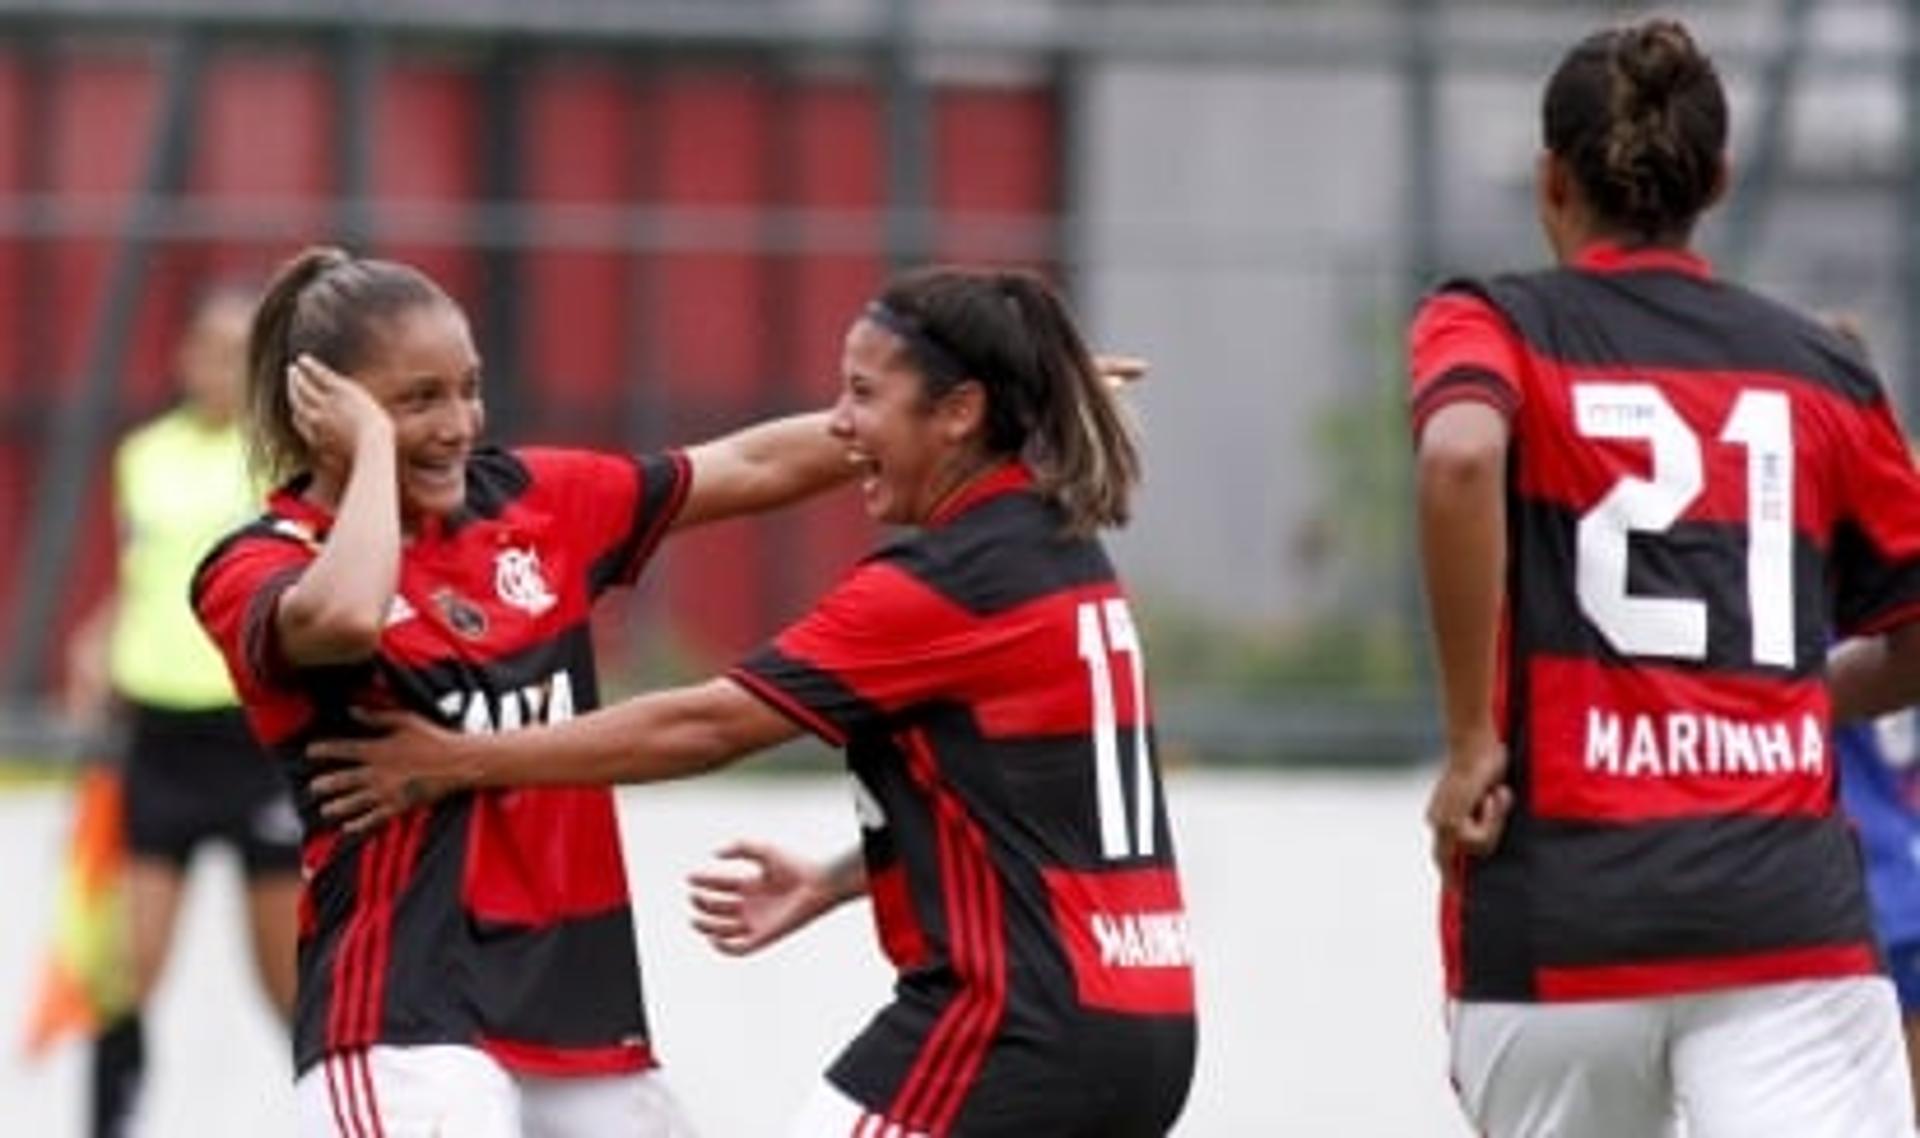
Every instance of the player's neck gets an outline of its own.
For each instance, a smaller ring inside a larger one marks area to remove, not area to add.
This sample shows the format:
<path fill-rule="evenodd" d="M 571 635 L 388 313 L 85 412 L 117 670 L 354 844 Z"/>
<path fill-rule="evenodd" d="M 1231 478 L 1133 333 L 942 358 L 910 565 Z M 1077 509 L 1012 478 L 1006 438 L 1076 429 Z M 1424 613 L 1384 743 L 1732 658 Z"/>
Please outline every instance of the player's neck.
<path fill-rule="evenodd" d="M 236 423 L 236 415 L 229 409 L 194 400 L 187 400 L 182 405 L 188 420 L 201 430 L 209 434 L 224 432 Z"/>
<path fill-rule="evenodd" d="M 932 496 L 923 524 L 942 518 L 952 503 L 982 478 L 1005 463 L 1007 457 L 971 451 L 957 457 L 939 480 L 939 489 Z"/>

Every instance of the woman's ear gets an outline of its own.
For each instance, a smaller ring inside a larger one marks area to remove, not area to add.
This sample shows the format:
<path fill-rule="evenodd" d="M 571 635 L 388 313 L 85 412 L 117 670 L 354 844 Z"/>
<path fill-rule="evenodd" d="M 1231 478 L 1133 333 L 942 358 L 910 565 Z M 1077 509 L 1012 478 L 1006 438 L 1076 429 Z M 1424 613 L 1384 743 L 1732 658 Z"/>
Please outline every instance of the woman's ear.
<path fill-rule="evenodd" d="M 1563 212 L 1566 207 L 1569 188 L 1569 179 L 1565 165 L 1555 157 L 1551 151 L 1542 149 L 1536 158 L 1535 178 L 1537 206 L 1544 221 Z"/>
<path fill-rule="evenodd" d="M 979 380 L 967 379 L 956 385 L 941 400 L 937 411 L 942 438 L 949 443 L 962 443 L 970 437 L 983 435 L 986 416 L 986 397 L 983 384 Z"/>
<path fill-rule="evenodd" d="M 1583 204 L 1570 166 L 1553 152 L 1543 149 L 1536 160 L 1535 184 L 1538 218 L 1547 241 L 1559 261 L 1569 260 L 1578 250 L 1584 239 Z"/>
<path fill-rule="evenodd" d="M 1710 208 L 1720 202 L 1730 188 L 1732 179 L 1732 165 L 1730 157 L 1723 151 L 1716 162 L 1714 180 L 1706 202 L 1701 209 Z"/>

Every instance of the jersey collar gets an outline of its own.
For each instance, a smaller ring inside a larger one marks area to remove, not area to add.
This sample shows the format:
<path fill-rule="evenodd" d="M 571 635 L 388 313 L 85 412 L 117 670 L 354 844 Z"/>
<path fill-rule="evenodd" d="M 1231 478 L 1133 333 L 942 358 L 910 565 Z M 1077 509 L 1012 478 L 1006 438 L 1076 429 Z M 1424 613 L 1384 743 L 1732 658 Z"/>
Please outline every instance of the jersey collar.
<path fill-rule="evenodd" d="M 305 491 L 312 481 L 311 473 L 303 473 L 295 476 L 272 491 L 269 496 L 268 507 L 273 514 L 306 525 L 317 534 L 323 534 L 331 527 L 334 515 L 331 511 L 305 497 Z"/>
<path fill-rule="evenodd" d="M 1032 473 L 1023 462 L 1010 460 L 990 468 L 956 489 L 935 507 L 927 521 L 927 529 L 946 524 L 961 514 L 993 498 L 1030 489 L 1034 482 Z"/>
<path fill-rule="evenodd" d="M 268 498 L 268 508 L 274 514 L 305 526 L 318 538 L 324 538 L 335 521 L 335 513 L 304 495 L 312 480 L 311 472 L 295 476 L 271 492 Z M 450 519 L 430 517 L 423 520 L 417 532 L 403 533 L 403 542 L 426 538 L 438 538 L 450 534 L 465 517 L 468 512 L 464 506 L 457 517 Z"/>
<path fill-rule="evenodd" d="M 1669 271 L 1700 278 L 1712 278 L 1712 266 L 1706 258 L 1688 249 L 1665 247 L 1627 247 L 1611 241 L 1600 241 L 1585 246 L 1573 258 L 1572 267 L 1590 272 L 1607 273 L 1642 271 Z"/>

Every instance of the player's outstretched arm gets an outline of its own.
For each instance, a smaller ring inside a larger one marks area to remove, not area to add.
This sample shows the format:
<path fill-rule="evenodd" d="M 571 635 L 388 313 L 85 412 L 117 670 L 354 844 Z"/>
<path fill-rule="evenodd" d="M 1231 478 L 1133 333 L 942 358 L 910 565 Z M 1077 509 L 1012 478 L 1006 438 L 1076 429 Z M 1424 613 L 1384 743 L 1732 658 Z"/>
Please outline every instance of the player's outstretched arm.
<path fill-rule="evenodd" d="M 855 469 L 848 462 L 846 446 L 829 434 L 829 413 L 817 412 L 764 421 L 687 450 L 692 475 L 688 496 L 673 525 L 682 527 L 776 509 L 836 486 L 850 478 Z"/>
<path fill-rule="evenodd" d="M 1105 380 L 1109 388 L 1116 391 L 1124 390 L 1127 386 L 1145 379 L 1151 367 L 1150 362 L 1143 357 L 1111 353 L 1104 353 L 1093 356 L 1094 368 Z"/>
<path fill-rule="evenodd" d="M 354 833 L 414 808 L 459 791 L 534 785 L 599 785 L 658 781 L 700 773 L 799 735 L 796 725 L 730 680 L 722 678 L 691 686 L 642 694 L 562 723 L 495 734 L 463 734 L 441 726 L 420 715 L 403 711 L 360 711 L 355 714 L 380 733 L 371 737 L 321 739 L 307 747 L 310 759 L 345 764 L 313 779 L 310 785 L 324 815 Z"/>
<path fill-rule="evenodd" d="M 730 843 L 715 854 L 722 861 L 750 864 L 752 872 L 743 874 L 733 870 L 701 870 L 688 875 L 693 927 L 719 952 L 736 956 L 747 955 L 777 941 L 839 905 L 865 893 L 864 867 L 857 849 L 828 864 L 817 864 L 765 843 L 741 840 Z"/>

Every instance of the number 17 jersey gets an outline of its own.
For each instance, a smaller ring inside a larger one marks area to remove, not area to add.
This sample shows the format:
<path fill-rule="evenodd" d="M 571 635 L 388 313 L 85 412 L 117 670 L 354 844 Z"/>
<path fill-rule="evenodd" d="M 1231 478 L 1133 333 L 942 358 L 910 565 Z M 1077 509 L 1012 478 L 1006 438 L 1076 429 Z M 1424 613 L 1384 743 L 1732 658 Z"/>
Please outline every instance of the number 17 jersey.
<path fill-rule="evenodd" d="M 1009 463 L 970 485 L 922 532 L 867 559 L 808 614 L 731 674 L 738 683 L 826 741 L 846 748 L 863 832 L 868 886 L 883 947 L 898 970 L 895 998 L 835 1062 L 828 1079 L 871 1113 L 859 1134 L 1153 1137 L 1169 1130 L 1186 1097 L 1194 1056 L 1194 995 L 1186 921 L 1157 763 L 1139 639 L 1113 569 L 1097 540 L 1062 535 L 1062 514 L 1035 492 L 1026 469 Z"/>
<path fill-rule="evenodd" d="M 1450 988 L 1460 997 L 1495 1001 L 1634 998 L 1784 980 L 1868 973 L 1877 969 L 1854 841 L 1837 813 L 1824 659 L 1832 636 L 1879 632 L 1920 615 L 1920 485 L 1877 380 L 1852 346 L 1828 328 L 1713 276 L 1689 253 L 1598 246 L 1559 270 L 1444 286 L 1419 312 L 1411 342 L 1415 432 L 1441 407 L 1460 398 L 1488 402 L 1510 417 L 1506 605 L 1497 714 L 1509 752 L 1516 811 L 1495 855 L 1474 863 L 1442 913 Z"/>

